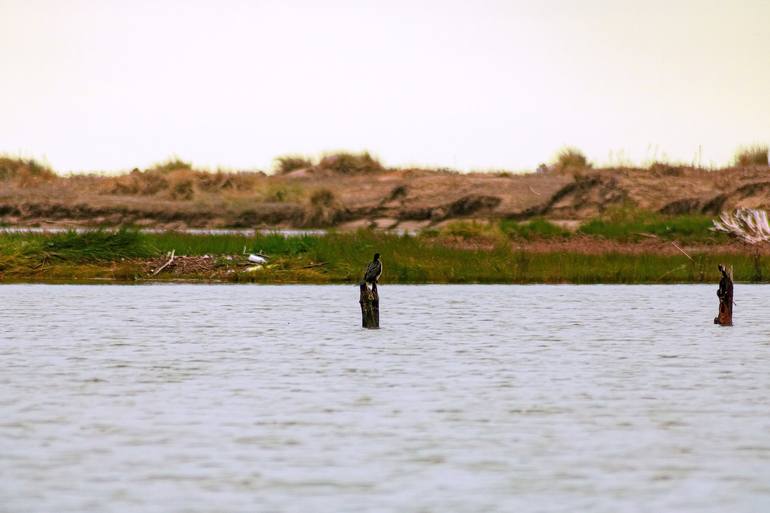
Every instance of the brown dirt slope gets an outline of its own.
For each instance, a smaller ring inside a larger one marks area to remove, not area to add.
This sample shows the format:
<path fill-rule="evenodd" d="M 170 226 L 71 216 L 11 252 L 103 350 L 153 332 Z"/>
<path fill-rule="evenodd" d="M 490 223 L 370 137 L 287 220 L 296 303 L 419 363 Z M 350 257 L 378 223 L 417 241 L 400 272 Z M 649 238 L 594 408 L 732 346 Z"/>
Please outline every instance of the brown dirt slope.
<path fill-rule="evenodd" d="M 62 177 L 38 168 L 28 162 L 0 159 L 0 222 L 12 225 L 133 225 L 172 228 L 197 227 L 322 227 L 329 226 L 416 229 L 456 218 L 502 218 L 525 219 L 539 216 L 558 220 L 581 220 L 594 217 L 613 206 L 626 205 L 667 214 L 696 213 L 712 214 L 737 207 L 770 208 L 770 168 L 763 166 L 709 170 L 660 165 L 645 169 L 634 168 L 558 171 L 524 174 L 500 173 L 459 173 L 437 170 L 407 169 L 375 169 L 342 173 L 326 168 L 301 168 L 278 176 L 255 172 L 202 172 L 181 165 L 115 175 L 77 175 Z"/>

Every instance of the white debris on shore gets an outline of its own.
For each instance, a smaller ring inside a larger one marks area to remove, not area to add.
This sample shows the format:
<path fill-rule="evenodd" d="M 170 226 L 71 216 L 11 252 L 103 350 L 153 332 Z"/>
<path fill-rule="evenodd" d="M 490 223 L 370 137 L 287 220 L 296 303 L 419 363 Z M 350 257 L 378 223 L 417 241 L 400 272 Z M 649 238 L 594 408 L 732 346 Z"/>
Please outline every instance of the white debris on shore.
<path fill-rule="evenodd" d="M 715 230 L 727 233 L 737 237 L 750 244 L 754 244 L 770 241 L 770 225 L 768 221 L 767 211 L 761 210 L 744 208 L 731 212 L 723 212 L 718 220 L 713 221 Z"/>

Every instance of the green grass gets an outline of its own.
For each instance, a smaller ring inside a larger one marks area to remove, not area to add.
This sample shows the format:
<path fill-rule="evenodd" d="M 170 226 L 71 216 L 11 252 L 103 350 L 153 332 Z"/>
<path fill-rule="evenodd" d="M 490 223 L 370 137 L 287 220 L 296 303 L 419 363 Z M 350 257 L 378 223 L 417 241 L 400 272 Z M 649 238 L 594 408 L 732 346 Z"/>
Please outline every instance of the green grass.
<path fill-rule="evenodd" d="M 173 232 L 158 234 L 147 234 L 143 235 L 149 244 L 163 254 L 172 250 L 181 255 L 228 255 L 241 254 L 245 251 L 250 253 L 259 252 L 271 255 L 294 256 L 307 253 L 309 249 L 319 242 L 323 238 L 315 236 L 306 236 L 288 237 L 278 234 L 268 234 L 252 237 L 241 235 L 196 235 Z"/>
<path fill-rule="evenodd" d="M 557 225 L 544 219 L 537 218 L 527 222 L 519 222 L 512 220 L 502 220 L 500 223 L 500 229 L 511 238 L 529 240 L 544 239 L 565 238 L 569 237 L 572 233 Z"/>
<path fill-rule="evenodd" d="M 504 219 L 497 223 L 492 223 L 472 221 L 457 221 L 450 223 L 439 231 L 430 231 L 425 234 L 434 237 L 441 235 L 460 238 L 468 240 L 482 238 L 504 244 L 510 239 L 533 241 L 534 240 L 568 238 L 572 233 L 547 220 L 540 218 L 536 218 L 529 221 L 519 221 Z"/>
<path fill-rule="evenodd" d="M 499 247 L 491 251 L 455 249 L 436 244 L 419 237 L 400 237 L 362 232 L 352 241 L 352 235 L 334 235 L 321 242 L 311 253 L 313 258 L 331 263 L 330 271 L 334 272 L 337 281 L 355 280 L 374 251 L 380 252 L 386 269 L 383 281 L 389 283 L 654 283 L 707 282 L 718 280 L 717 263 L 727 262 L 734 266 L 736 280 L 751 281 L 757 277 L 752 255 L 694 254 L 694 263 L 682 255 L 673 256 L 653 254 L 634 255 L 615 253 L 592 255 L 568 252 L 542 253 L 515 250 L 509 245 Z M 770 266 L 769 262 L 761 262 L 764 277 L 769 276 Z"/>
<path fill-rule="evenodd" d="M 0 237 L 0 256 L 22 258 L 47 261 L 64 261 L 76 263 L 87 262 L 106 262 L 128 258 L 142 258 L 154 255 L 158 252 L 149 242 L 147 236 L 135 230 L 122 229 L 115 231 L 96 230 L 79 233 L 74 231 L 52 234 L 39 234 L 3 233 Z"/>
<path fill-rule="evenodd" d="M 126 229 L 116 232 L 97 231 L 82 233 L 71 232 L 53 235 L 0 233 L 0 281 L 39 281 L 53 278 L 66 281 L 93 278 L 128 280 L 143 276 L 139 258 L 151 256 L 160 257 L 174 249 L 177 255 L 241 255 L 245 246 L 247 252 L 262 252 L 271 256 L 272 270 L 249 274 L 239 268 L 225 279 L 235 281 L 256 281 L 266 283 L 356 283 L 375 252 L 381 253 L 385 267 L 383 283 L 671 283 L 714 282 L 718 280 L 717 263 L 733 264 L 736 281 L 762 281 L 770 277 L 770 258 L 764 257 L 756 263 L 749 249 L 745 254 L 723 254 L 716 245 L 714 250 L 692 254 L 694 262 L 681 255 L 604 253 L 592 255 L 570 252 L 537 253 L 518 249 L 504 240 L 489 250 L 459 249 L 443 243 L 441 237 L 399 235 L 368 231 L 352 233 L 330 233 L 325 236 L 286 237 L 276 234 L 251 237 L 236 235 L 144 234 Z M 208 276 L 189 276 L 194 279 L 207 280 Z M 124 266 L 116 272 L 117 264 Z"/>
<path fill-rule="evenodd" d="M 100 272 L 128 259 L 146 258 L 157 254 L 157 249 L 149 244 L 146 236 L 134 230 L 122 229 L 114 232 L 97 230 L 83 233 L 69 232 L 54 234 L 24 234 L 0 232 L 0 282 L 5 280 L 20 281 L 41 281 L 53 275 L 59 276 L 65 281 L 72 281 L 85 274 L 98 276 Z M 128 279 L 133 274 L 127 273 L 119 279 Z M 113 271 L 112 278 L 118 277 Z"/>
<path fill-rule="evenodd" d="M 469 221 L 453 221 L 439 230 L 433 230 L 425 232 L 425 236 L 430 237 L 444 236 L 447 237 L 455 237 L 463 239 L 482 239 L 503 241 L 503 234 L 497 225 L 485 222 Z"/>
<path fill-rule="evenodd" d="M 595 237 L 623 242 L 635 242 L 656 237 L 665 240 L 675 240 L 684 243 L 698 243 L 711 244 L 724 243 L 729 240 L 728 236 L 722 233 L 712 231 L 712 216 L 702 215 L 665 216 L 660 214 L 624 208 L 608 212 L 605 216 L 587 221 L 574 233 L 546 220 L 537 218 L 526 222 L 519 222 L 511 220 L 500 221 L 500 229 L 512 239 L 535 240 L 566 239 L 576 235 Z"/>
<path fill-rule="evenodd" d="M 144 235 L 135 230 L 121 229 L 115 232 L 98 230 L 79 233 L 72 231 L 53 235 L 47 238 L 42 238 L 40 250 L 46 259 L 58 259 L 73 262 L 104 262 L 127 258 L 141 258 L 153 255 L 156 251 L 148 242 Z"/>
<path fill-rule="evenodd" d="M 675 240 L 691 243 L 697 242 L 710 243 L 726 242 L 728 239 L 726 235 L 712 231 L 712 217 L 704 215 L 684 215 L 672 217 L 668 217 L 652 213 L 643 213 L 621 218 L 612 218 L 596 219 L 586 222 L 579 228 L 578 233 L 585 235 L 601 237 L 626 242 L 638 241 L 651 235 L 667 240 Z"/>

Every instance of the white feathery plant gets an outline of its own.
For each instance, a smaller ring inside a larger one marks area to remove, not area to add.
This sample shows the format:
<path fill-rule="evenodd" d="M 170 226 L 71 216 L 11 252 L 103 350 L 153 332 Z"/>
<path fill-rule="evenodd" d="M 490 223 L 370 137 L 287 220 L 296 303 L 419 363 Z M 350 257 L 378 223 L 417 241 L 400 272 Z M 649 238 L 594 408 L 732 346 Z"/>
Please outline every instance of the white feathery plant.
<path fill-rule="evenodd" d="M 752 245 L 764 242 L 770 241 L 770 225 L 768 221 L 767 211 L 754 209 L 743 208 L 738 209 L 733 212 L 722 212 L 719 219 L 713 221 L 714 229 L 734 236 Z"/>

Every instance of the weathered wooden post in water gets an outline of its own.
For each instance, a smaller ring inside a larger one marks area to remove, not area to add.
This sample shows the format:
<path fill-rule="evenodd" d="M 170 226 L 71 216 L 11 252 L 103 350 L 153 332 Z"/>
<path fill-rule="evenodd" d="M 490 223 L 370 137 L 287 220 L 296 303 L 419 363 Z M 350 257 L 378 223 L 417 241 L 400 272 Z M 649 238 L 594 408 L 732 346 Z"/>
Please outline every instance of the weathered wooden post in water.
<path fill-rule="evenodd" d="M 714 323 L 724 326 L 732 326 L 733 290 L 732 268 L 728 270 L 725 266 L 720 264 L 718 268 L 722 275 L 719 284 L 717 295 L 719 299 L 719 311 L 718 316 L 714 318 Z"/>
<path fill-rule="evenodd" d="M 762 281 L 761 255 L 758 245 L 770 242 L 770 225 L 767 212 L 763 210 L 751 209 L 738 209 L 733 212 L 722 212 L 719 219 L 713 221 L 715 230 L 724 232 L 740 239 L 749 245 L 754 247 L 754 264 L 755 270 L 754 281 Z M 719 269 L 722 275 L 717 293 L 720 300 L 719 314 L 714 320 L 714 324 L 725 325 L 732 325 L 733 289 L 733 276 L 732 269 L 719 264 Z"/>
<path fill-rule="evenodd" d="M 362 281 L 360 284 L 360 297 L 359 302 L 361 306 L 362 314 L 362 328 L 375 329 L 379 328 L 379 297 L 377 287 L 377 283 L 382 273 L 383 268 L 379 253 L 375 253 L 372 262 L 368 264 Z"/>
<path fill-rule="evenodd" d="M 360 298 L 359 302 L 361 306 L 362 316 L 362 328 L 375 329 L 379 328 L 379 298 L 376 283 L 373 283 L 371 290 L 366 283 L 360 283 Z"/>

